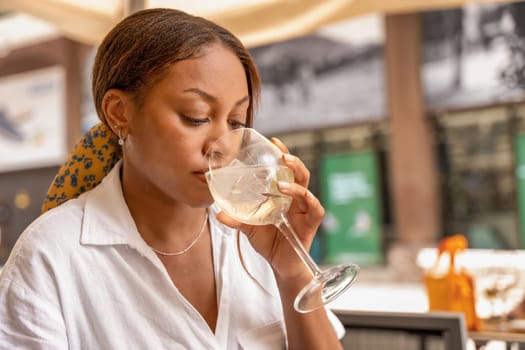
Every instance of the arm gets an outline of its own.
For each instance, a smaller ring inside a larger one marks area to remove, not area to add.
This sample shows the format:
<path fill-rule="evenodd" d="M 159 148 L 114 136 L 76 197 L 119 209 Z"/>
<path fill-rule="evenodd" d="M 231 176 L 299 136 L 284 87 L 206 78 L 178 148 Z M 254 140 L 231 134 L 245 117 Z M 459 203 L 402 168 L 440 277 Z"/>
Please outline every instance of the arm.
<path fill-rule="evenodd" d="M 0 283 L 0 331 L 0 348 L 5 349 L 9 349 L 13 348 L 20 349 L 42 350 L 47 349 L 52 350 L 68 349 L 66 333 L 64 323 L 55 308 L 42 298 L 20 284 L 2 276 Z"/>
<path fill-rule="evenodd" d="M 68 349 L 68 343 L 65 324 L 62 314 L 54 277 L 48 259 L 41 253 L 42 241 L 35 239 L 42 236 L 38 230 L 30 228 L 21 234 L 0 274 L 0 349 L 29 349 L 33 350 L 54 349 Z"/>
<path fill-rule="evenodd" d="M 342 345 L 338 339 L 334 329 L 328 318 L 327 313 L 323 307 L 308 313 L 300 313 L 295 310 L 293 305 L 295 297 L 302 287 L 310 281 L 310 278 L 302 282 L 285 279 L 280 280 L 278 277 L 277 281 L 280 292 L 283 308 L 287 334 L 288 345 L 289 349 L 317 349 L 315 350 L 328 349 L 333 350 L 342 349 Z"/>
<path fill-rule="evenodd" d="M 342 349 L 334 329 L 328 318 L 326 311 L 323 307 L 307 313 L 300 313 L 295 310 L 294 305 L 295 298 L 302 288 L 310 282 L 312 278 L 310 271 L 302 264 L 288 262 L 282 265 L 294 267 L 295 271 L 275 267 L 274 271 L 282 302 L 286 326 L 289 349 Z M 282 184 L 278 187 L 282 193 L 292 196 L 298 204 L 298 211 L 295 215 L 289 212 L 290 220 L 296 219 L 293 226 L 300 228 L 302 244 L 309 249 L 315 233 L 324 214 L 324 210 L 317 199 L 305 188 L 296 184 Z M 305 166 L 301 163 L 295 166 L 301 167 Z M 299 162 L 295 158 L 292 162 Z"/>

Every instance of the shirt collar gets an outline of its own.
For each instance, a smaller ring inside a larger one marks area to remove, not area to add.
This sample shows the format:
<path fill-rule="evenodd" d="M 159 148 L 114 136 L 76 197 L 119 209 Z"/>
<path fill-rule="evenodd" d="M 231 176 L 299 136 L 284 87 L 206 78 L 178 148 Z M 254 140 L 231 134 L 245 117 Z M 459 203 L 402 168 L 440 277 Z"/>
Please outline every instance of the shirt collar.
<path fill-rule="evenodd" d="M 120 178 L 120 171 L 123 161 L 119 161 L 103 180 L 100 184 L 86 194 L 84 213 L 80 243 L 86 245 L 126 245 L 135 249 L 160 267 L 161 262 L 143 239 L 137 228 L 125 201 Z M 269 294 L 273 295 L 271 285 L 275 284 L 272 271 L 266 260 L 255 251 L 244 234 L 240 234 L 240 251 L 247 254 L 243 260 L 246 271 L 259 286 Z M 216 218 L 216 214 L 220 211 L 216 203 L 209 208 L 210 219 L 212 232 L 218 233 L 222 236 L 231 240 L 235 236 L 234 230 L 219 223 Z M 239 253 L 233 250 L 228 253 Z M 232 248 L 237 249 L 236 244 Z"/>
<path fill-rule="evenodd" d="M 120 175 L 120 171 L 123 161 L 119 161 L 98 186 L 86 194 L 84 213 L 80 243 L 87 245 L 117 245 L 124 244 L 134 248 L 140 252 L 143 256 L 148 256 L 154 260 L 154 254 L 144 241 L 137 228 L 125 201 L 122 190 Z"/>

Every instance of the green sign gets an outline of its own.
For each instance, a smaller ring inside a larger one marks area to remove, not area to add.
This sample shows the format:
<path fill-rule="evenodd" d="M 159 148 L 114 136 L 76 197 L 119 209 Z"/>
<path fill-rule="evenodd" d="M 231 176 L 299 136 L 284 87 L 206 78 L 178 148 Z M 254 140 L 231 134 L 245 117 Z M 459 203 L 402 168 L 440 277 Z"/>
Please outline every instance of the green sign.
<path fill-rule="evenodd" d="M 519 222 L 520 230 L 520 234 L 521 248 L 525 248 L 525 134 L 521 134 L 516 136 L 515 141 L 515 153 L 516 157 L 515 161 L 516 167 L 516 182 L 518 202 Z"/>
<path fill-rule="evenodd" d="M 325 262 L 333 264 L 351 261 L 363 266 L 377 264 L 382 261 L 381 240 L 381 220 L 379 212 L 380 202 L 377 175 L 377 166 L 376 155 L 372 150 L 354 153 L 324 156 L 321 165 L 321 199 L 326 211 L 323 227 L 325 252 Z"/>

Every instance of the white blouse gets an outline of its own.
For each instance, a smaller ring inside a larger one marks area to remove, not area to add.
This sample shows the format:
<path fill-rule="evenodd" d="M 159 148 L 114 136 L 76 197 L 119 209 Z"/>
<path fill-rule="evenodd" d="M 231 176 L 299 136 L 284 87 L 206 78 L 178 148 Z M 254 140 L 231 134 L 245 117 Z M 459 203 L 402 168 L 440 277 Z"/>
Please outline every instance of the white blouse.
<path fill-rule="evenodd" d="M 216 220 L 217 207 L 210 207 L 210 222 L 219 310 L 215 333 L 211 330 L 200 314 L 176 288 L 158 257 L 145 243 L 138 231 L 123 198 L 119 176 L 120 162 L 96 188 L 47 212 L 32 223 L 19 238 L 0 276 L 0 348 L 37 349 L 282 349 L 286 347 L 284 322 L 280 299 L 274 276 L 268 264 L 251 246 L 245 236 L 241 234 L 241 248 L 246 268 L 255 279 L 250 278 L 241 264 L 237 250 L 234 230 L 226 227 Z M 339 337 L 343 337 L 344 329 L 335 316 L 327 311 Z"/>

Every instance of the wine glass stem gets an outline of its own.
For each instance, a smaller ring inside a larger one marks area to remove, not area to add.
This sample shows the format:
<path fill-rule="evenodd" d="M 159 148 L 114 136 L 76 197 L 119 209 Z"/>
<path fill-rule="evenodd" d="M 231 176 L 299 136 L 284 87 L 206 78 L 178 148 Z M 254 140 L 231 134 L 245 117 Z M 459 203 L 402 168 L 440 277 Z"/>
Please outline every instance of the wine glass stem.
<path fill-rule="evenodd" d="M 306 250 L 289 222 L 285 214 L 283 212 L 281 215 L 281 221 L 276 224 L 278 228 L 290 243 L 298 255 L 305 264 L 310 270 L 314 277 L 321 274 L 321 272 L 317 265 Z"/>

